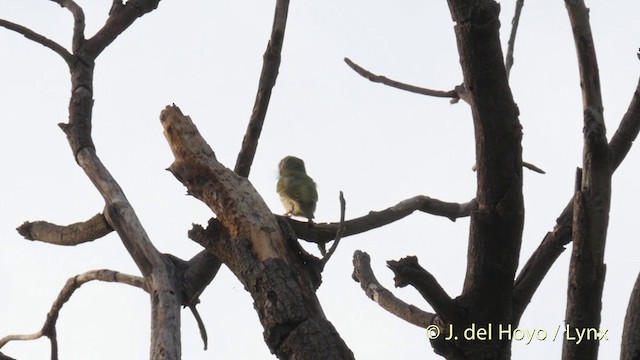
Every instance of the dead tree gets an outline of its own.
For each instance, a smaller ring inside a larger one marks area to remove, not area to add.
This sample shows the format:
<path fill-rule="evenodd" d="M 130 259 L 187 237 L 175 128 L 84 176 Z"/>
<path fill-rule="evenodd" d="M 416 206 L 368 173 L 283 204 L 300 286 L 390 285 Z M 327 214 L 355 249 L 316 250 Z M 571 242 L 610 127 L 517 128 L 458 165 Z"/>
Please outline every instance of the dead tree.
<path fill-rule="evenodd" d="M 92 271 L 70 278 L 56 299 L 41 330 L 31 335 L 11 335 L 0 340 L 0 348 L 9 341 L 49 337 L 53 359 L 57 359 L 56 322 L 61 308 L 79 286 L 93 280 L 117 282 L 139 288 L 149 293 L 151 306 L 151 359 L 179 359 L 181 355 L 180 332 L 180 306 L 190 307 L 199 324 L 206 347 L 207 336 L 195 307 L 199 296 L 215 276 L 222 263 L 230 269 L 251 294 L 270 350 L 281 359 L 350 359 L 354 356 L 324 314 L 314 291 L 320 286 L 323 268 L 341 238 L 396 222 L 416 210 L 453 219 L 471 216 L 466 277 L 461 295 L 454 298 L 445 292 L 436 279 L 412 256 L 388 262 L 397 286 L 413 285 L 435 311 L 431 313 L 406 304 L 380 285 L 370 268 L 368 255 L 358 250 L 354 255 L 354 276 L 368 295 L 386 309 L 412 324 L 426 328 L 435 352 L 448 359 L 510 359 L 511 341 L 500 335 L 500 326 L 516 326 L 542 279 L 569 242 L 573 241 L 566 323 L 578 328 L 599 328 L 604 268 L 603 257 L 608 221 L 611 176 L 627 154 L 640 129 L 640 82 L 629 108 L 613 138 L 607 143 L 595 52 L 588 19 L 588 11 L 583 1 L 566 1 L 576 43 L 583 94 L 584 158 L 576 180 L 576 191 L 552 230 L 517 275 L 524 219 L 522 188 L 522 168 L 542 171 L 522 160 L 520 116 L 507 78 L 513 61 L 515 30 L 523 2 L 519 2 L 505 67 L 499 34 L 499 4 L 489 0 L 449 0 L 465 83 L 445 92 L 408 85 L 372 74 L 346 58 L 347 64 L 367 79 L 425 95 L 463 99 L 471 107 L 475 132 L 477 184 L 476 198 L 462 204 L 445 202 L 422 195 L 408 199 L 387 209 L 345 222 L 343 199 L 340 222 L 312 225 L 273 215 L 247 178 L 249 174 L 279 68 L 289 4 L 287 0 L 277 0 L 270 42 L 266 51 L 254 107 L 234 170 L 222 165 L 195 125 L 176 105 L 169 105 L 159 114 L 164 133 L 175 158 L 169 169 L 190 194 L 207 205 L 215 215 L 206 227 L 194 226 L 187 235 L 205 248 L 187 261 L 157 251 L 122 189 L 97 156 L 92 137 L 93 75 L 96 58 L 140 16 L 156 9 L 160 0 L 114 1 L 106 23 L 92 38 L 85 38 L 84 10 L 72 0 L 53 0 L 74 15 L 72 51 L 42 35 L 15 23 L 0 19 L 0 26 L 21 34 L 59 54 L 70 68 L 72 88 L 68 123 L 59 124 L 66 135 L 76 161 L 104 199 L 104 210 L 86 221 L 61 227 L 44 221 L 26 222 L 17 229 L 25 238 L 60 245 L 77 245 L 116 232 L 140 271 L 140 277 L 109 270 Z M 637 329 L 640 297 L 637 284 L 628 309 L 623 340 L 623 359 L 637 359 L 640 340 Z M 564 343 L 563 359 L 597 358 L 597 342 Z M 323 260 L 308 254 L 298 243 L 300 239 L 321 244 L 336 240 Z M 488 330 L 480 341 L 466 340 L 462 330 L 474 326 Z"/>

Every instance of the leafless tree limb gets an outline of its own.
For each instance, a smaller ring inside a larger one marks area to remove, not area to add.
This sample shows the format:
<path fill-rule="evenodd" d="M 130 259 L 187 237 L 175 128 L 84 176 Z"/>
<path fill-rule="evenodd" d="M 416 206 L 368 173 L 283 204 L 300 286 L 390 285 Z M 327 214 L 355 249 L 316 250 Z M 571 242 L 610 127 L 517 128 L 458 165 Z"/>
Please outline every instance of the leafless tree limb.
<path fill-rule="evenodd" d="M 197 309 L 195 304 L 191 305 L 188 305 L 188 306 L 194 317 L 198 326 L 199 332 L 203 341 L 204 345 L 204 350 L 206 351 L 208 347 L 208 337 L 205 325 Z"/>
<path fill-rule="evenodd" d="M 255 101 L 253 109 L 243 141 L 241 149 L 238 155 L 234 171 L 239 175 L 244 177 L 248 177 L 255 154 L 271 96 L 272 90 L 275 85 L 279 70 L 289 5 L 289 0 L 277 0 L 276 5 L 273 25 L 270 39 L 263 57 L 263 65 Z"/>
<path fill-rule="evenodd" d="M 62 57 L 64 61 L 68 64 L 72 61 L 73 57 L 71 53 L 62 46 L 54 41 L 42 35 L 37 33 L 30 29 L 18 24 L 2 19 L 0 19 L 0 26 L 21 34 L 28 39 L 33 41 L 48 48 L 56 53 Z"/>
<path fill-rule="evenodd" d="M 54 224 L 44 221 L 26 222 L 16 229 L 22 236 L 29 240 L 33 240 L 58 245 L 72 246 L 98 239 L 112 232 L 113 230 L 106 220 L 103 214 L 97 214 L 86 221 L 63 226 Z"/>
<path fill-rule="evenodd" d="M 637 86 L 627 111 L 621 121 L 609 144 L 612 154 L 612 163 L 614 171 L 619 166 L 629 151 L 640 130 L 640 77 Z"/>
<path fill-rule="evenodd" d="M 381 75 L 374 74 L 363 68 L 348 58 L 344 58 L 344 60 L 347 64 L 350 67 L 361 76 L 373 82 L 383 84 L 392 87 L 410 92 L 434 97 L 455 98 L 459 98 L 457 90 L 443 91 L 429 89 L 415 86 L 403 83 L 393 80 Z"/>
<path fill-rule="evenodd" d="M 70 11 L 74 19 L 73 35 L 72 40 L 72 50 L 75 54 L 80 50 L 84 42 L 85 18 L 84 13 L 82 9 L 75 1 L 71 0 L 51 0 L 57 3 L 62 7 Z"/>
<path fill-rule="evenodd" d="M 512 26 L 510 36 L 508 42 L 508 46 L 505 63 L 507 78 L 509 77 L 510 73 L 514 60 L 513 56 L 517 31 L 521 14 L 522 9 L 524 4 L 524 0 L 517 0 L 515 7 L 515 12 L 514 16 L 512 20 Z"/>
<path fill-rule="evenodd" d="M 416 211 L 419 211 L 448 218 L 452 221 L 462 217 L 468 217 L 473 210 L 477 209 L 477 203 L 474 199 L 466 203 L 453 203 L 445 202 L 423 195 L 419 195 L 403 201 L 389 208 L 379 211 L 372 211 L 368 214 L 361 217 L 346 221 L 345 226 L 344 236 L 350 236 L 383 226 L 401 219 L 411 214 Z M 340 223 L 318 223 L 311 227 L 307 223 L 294 220 L 290 218 L 285 218 L 292 226 L 298 238 L 311 242 L 320 243 L 325 243 L 334 239 Z"/>
<path fill-rule="evenodd" d="M 386 310 L 400 318 L 410 323 L 419 327 L 425 328 L 435 320 L 435 314 L 423 311 L 413 305 L 408 304 L 394 296 L 391 291 L 382 286 L 376 278 L 370 265 L 370 256 L 366 253 L 359 250 L 355 250 L 353 258 L 354 271 L 352 277 L 357 282 L 359 282 L 366 295 Z"/>
<path fill-rule="evenodd" d="M 396 287 L 403 287 L 410 285 L 414 287 L 433 308 L 437 314 L 445 319 L 456 319 L 456 314 L 455 305 L 452 299 L 440 285 L 433 275 L 419 265 L 417 257 L 413 256 L 409 256 L 397 261 L 391 260 L 387 262 L 388 267 L 393 271 L 395 275 L 394 279 Z"/>
<path fill-rule="evenodd" d="M 522 269 L 517 278 L 514 285 L 514 319 L 512 323 L 516 325 L 541 282 L 555 261 L 564 250 L 566 245 L 571 241 L 572 231 L 573 199 L 571 199 L 557 220 L 553 231 L 548 233 Z M 611 151 L 613 170 L 617 169 L 628 153 L 640 130 L 640 78 L 627 110 L 609 144 Z"/>
<path fill-rule="evenodd" d="M 25 335 L 10 335 L 0 339 L 0 349 L 9 342 L 17 340 L 34 340 L 45 336 L 49 338 L 52 344 L 52 359 L 57 359 L 57 353 L 56 324 L 59 314 L 63 306 L 71 297 L 76 290 L 85 283 L 96 280 L 107 282 L 115 282 L 134 286 L 147 291 L 144 280 L 139 277 L 105 269 L 86 272 L 68 279 L 48 313 L 44 324 L 41 330 L 33 334 Z"/>
<path fill-rule="evenodd" d="M 340 203 L 340 220 L 335 238 L 333 243 L 327 254 L 321 254 L 325 256 L 322 259 L 322 267 L 324 267 L 331 257 L 335 252 L 341 239 L 344 234 L 345 224 L 345 217 L 346 203 L 342 191 L 340 191 L 340 197 L 339 195 Z M 324 249 L 324 243 L 318 245 L 322 245 L 321 250 Z"/>
<path fill-rule="evenodd" d="M 581 183 L 574 196 L 572 238 L 573 243 L 570 267 L 567 306 L 565 319 L 568 326 L 567 333 L 572 329 L 599 328 L 601 319 L 602 297 L 606 268 L 604 264 L 604 254 L 609 216 L 611 193 L 611 177 L 613 169 L 606 133 L 603 111 L 598 65 L 589 22 L 588 10 L 582 0 L 565 2 L 571 24 L 578 60 L 583 99 L 584 131 L 583 167 Z M 562 360 L 581 359 L 597 359 L 599 345 L 599 341 L 573 342 L 565 338 L 562 355 Z"/>
<path fill-rule="evenodd" d="M 109 15 L 105 24 L 96 34 L 86 41 L 85 50 L 95 58 L 139 17 L 156 9 L 161 0 L 130 0 L 123 4 L 114 1 L 110 10 Z"/>
<path fill-rule="evenodd" d="M 630 298 L 626 313 L 624 324 L 622 339 L 621 353 L 620 360 L 637 360 L 640 356 L 640 273 L 637 278 L 633 289 Z"/>
<path fill-rule="evenodd" d="M 532 171 L 542 174 L 546 174 L 546 172 L 537 166 L 527 162 L 522 161 L 524 167 Z"/>

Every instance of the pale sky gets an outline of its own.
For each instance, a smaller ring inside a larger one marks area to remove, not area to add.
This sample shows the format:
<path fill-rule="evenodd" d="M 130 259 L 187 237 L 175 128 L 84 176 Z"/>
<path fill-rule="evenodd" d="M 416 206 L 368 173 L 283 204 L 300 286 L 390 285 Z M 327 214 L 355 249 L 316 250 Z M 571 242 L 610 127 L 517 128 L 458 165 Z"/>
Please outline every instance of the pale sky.
<path fill-rule="evenodd" d="M 349 219 L 420 194 L 446 201 L 467 202 L 475 196 L 473 124 L 468 106 L 400 91 L 367 81 L 348 68 L 342 59 L 346 56 L 372 72 L 420 86 L 449 91 L 462 80 L 451 17 L 445 1 L 324 1 L 291 2 L 280 73 L 249 179 L 275 214 L 285 212 L 275 191 L 278 161 L 287 154 L 303 158 L 320 191 L 316 222 L 336 222 L 339 217 L 338 191 L 344 191 Z M 223 164 L 233 167 L 252 108 L 265 49 L 272 22 L 274 1 L 164 1 L 157 10 L 138 20 L 98 58 L 95 71 L 93 129 L 98 154 L 127 194 L 152 241 L 160 250 L 187 259 L 202 249 L 185 236 L 192 223 L 205 224 L 212 213 L 165 170 L 173 160 L 158 119 L 161 109 L 173 102 L 190 115 Z M 39 331 L 54 299 L 68 278 L 89 270 L 105 268 L 138 275 L 138 271 L 116 234 L 77 247 L 61 247 L 25 240 L 14 229 L 25 221 L 45 220 L 60 224 L 82 221 L 103 210 L 103 200 L 74 160 L 65 137 L 56 124 L 66 121 L 70 82 L 65 63 L 51 51 L 5 29 L 0 30 L 0 97 L 4 116 L 0 147 L 4 172 L 0 182 L 0 336 Z M 510 81 L 524 131 L 523 158 L 547 171 L 546 176 L 524 171 L 526 213 L 521 266 L 552 227 L 573 192 L 575 168 L 582 162 L 582 107 L 576 56 L 564 2 L 544 0 L 524 4 Z M 359 359 L 417 358 L 437 359 L 422 329 L 401 321 L 370 301 L 351 278 L 353 250 L 368 251 L 378 279 L 399 297 L 429 312 L 430 307 L 413 288 L 393 289 L 393 276 L 384 262 L 415 254 L 452 297 L 458 296 L 464 279 L 469 219 L 455 221 L 418 212 L 394 224 L 345 239 L 324 272 L 318 295 L 327 316 Z M 57 329 L 60 359 L 145 359 L 149 350 L 149 298 L 145 292 L 125 285 L 93 282 L 79 289 L 61 311 Z M 633 148 L 613 179 L 613 198 L 606 255 L 607 279 L 604 291 L 602 321 L 610 339 L 600 344 L 601 359 L 619 358 L 622 325 L 631 289 L 640 269 L 639 223 L 633 209 L 640 196 L 637 184 L 640 173 L 640 149 Z M 209 332 L 210 350 L 204 351 L 191 312 L 182 311 L 183 359 L 271 359 L 250 295 L 225 267 L 201 297 L 200 311 Z M 636 53 L 640 45 L 639 2 L 626 0 L 607 7 L 604 2 L 588 1 L 600 70 L 608 134 L 613 134 L 630 101 L 640 73 Z M 552 331 L 564 321 L 570 245 L 546 277 L 521 320 L 521 328 Z M 69 12 L 48 0 L 0 0 L 0 18 L 19 23 L 70 47 L 72 21 Z M 559 358 L 562 342 L 549 340 L 513 343 L 513 359 Z M 1 351 L 18 359 L 48 359 L 50 342 L 43 339 L 33 342 L 11 342 Z M 86 11 L 88 37 L 104 23 L 111 1 L 77 1 Z M 502 34 L 505 49 L 513 10 L 513 2 L 502 2 Z"/>

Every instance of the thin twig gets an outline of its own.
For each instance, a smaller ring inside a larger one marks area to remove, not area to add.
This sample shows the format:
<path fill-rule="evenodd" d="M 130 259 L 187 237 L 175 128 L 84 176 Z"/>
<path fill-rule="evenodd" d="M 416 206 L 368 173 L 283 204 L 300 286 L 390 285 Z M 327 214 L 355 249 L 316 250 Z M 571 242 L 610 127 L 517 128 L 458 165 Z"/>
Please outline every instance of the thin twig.
<path fill-rule="evenodd" d="M 512 20 L 512 27 L 510 35 L 508 42 L 508 48 L 505 61 L 505 66 L 506 70 L 507 78 L 509 78 L 511 68 L 512 68 L 514 60 L 513 56 L 517 31 L 521 14 L 522 9 L 524 4 L 524 0 L 516 0 L 515 12 L 514 16 Z"/>
<path fill-rule="evenodd" d="M 354 271 L 352 277 L 356 282 L 359 282 L 361 287 L 369 298 L 377 303 L 384 309 L 402 319 L 421 328 L 425 328 L 432 323 L 436 315 L 422 310 L 413 305 L 408 304 L 394 296 L 393 293 L 381 285 L 376 278 L 370 265 L 370 258 L 368 254 L 359 250 L 355 250 L 353 258 Z"/>
<path fill-rule="evenodd" d="M 339 199 L 340 201 L 340 220 L 337 232 L 334 240 L 332 245 L 326 255 L 322 259 L 322 266 L 323 268 L 335 252 L 341 239 L 344 234 L 345 226 L 345 218 L 346 202 L 343 195 L 343 191 L 340 191 Z"/>
<path fill-rule="evenodd" d="M 382 84 L 399 89 L 414 93 L 435 97 L 454 98 L 458 98 L 458 91 L 455 90 L 445 91 L 434 90 L 415 86 L 393 80 L 381 75 L 374 74 L 363 68 L 348 58 L 344 58 L 344 60 L 347 64 L 350 67 L 361 76 L 373 82 Z"/>
<path fill-rule="evenodd" d="M 206 351 L 208 347 L 208 337 L 205 325 L 197 309 L 195 304 L 190 304 L 188 306 L 192 313 L 197 323 L 201 337 L 203 341 L 204 345 L 204 350 Z"/>
<path fill-rule="evenodd" d="M 239 175 L 244 177 L 248 177 L 255 154 L 271 96 L 278 75 L 285 32 L 289 4 L 289 0 L 278 0 L 276 3 L 275 13 L 271 35 L 267 48 L 263 56 L 263 65 L 259 81 L 259 84 L 253 109 L 243 141 L 241 149 L 238 155 L 234 171 Z"/>
<path fill-rule="evenodd" d="M 8 29 L 18 33 L 22 35 L 28 39 L 48 48 L 56 53 L 61 56 L 66 63 L 70 64 L 73 58 L 72 54 L 66 49 L 62 46 L 54 41 L 42 35 L 37 33 L 30 29 L 18 24 L 2 19 L 0 19 L 0 26 Z"/>

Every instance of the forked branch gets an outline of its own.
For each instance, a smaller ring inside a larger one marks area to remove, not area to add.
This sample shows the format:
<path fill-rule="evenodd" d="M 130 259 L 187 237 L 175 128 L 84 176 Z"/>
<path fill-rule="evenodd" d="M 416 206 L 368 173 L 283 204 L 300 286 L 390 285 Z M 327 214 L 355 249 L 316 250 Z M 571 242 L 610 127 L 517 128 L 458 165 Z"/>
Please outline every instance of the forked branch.
<path fill-rule="evenodd" d="M 414 287 L 433 308 L 438 315 L 446 319 L 452 319 L 456 318 L 455 309 L 455 304 L 451 298 L 437 281 L 433 275 L 419 265 L 417 257 L 413 256 L 409 256 L 397 261 L 391 260 L 387 262 L 389 268 L 393 271 L 395 275 L 394 279 L 396 287 L 403 287 L 410 285 Z"/>
<path fill-rule="evenodd" d="M 144 280 L 139 277 L 105 269 L 87 272 L 68 279 L 48 313 L 44 324 L 41 330 L 35 333 L 26 335 L 10 335 L 0 339 L 0 349 L 9 342 L 19 340 L 33 340 L 38 339 L 44 336 L 50 339 L 52 347 L 51 359 L 57 359 L 56 323 L 60 312 L 63 306 L 71 297 L 76 290 L 85 283 L 92 281 L 116 282 L 137 287 L 146 291 Z"/>
<path fill-rule="evenodd" d="M 394 296 L 392 292 L 382 286 L 376 278 L 370 264 L 370 256 L 364 252 L 356 250 L 353 256 L 354 271 L 352 277 L 357 282 L 359 282 L 362 289 L 369 298 L 377 303 L 384 309 L 404 320 L 419 327 L 425 328 L 432 323 L 436 315 L 422 310 L 413 305 L 408 304 Z"/>
<path fill-rule="evenodd" d="M 557 220 L 553 231 L 548 233 L 522 269 L 514 284 L 514 307 L 512 324 L 517 325 L 522 315 L 533 295 L 555 261 L 564 250 L 564 246 L 570 242 L 572 234 L 573 199 L 571 199 Z M 640 77 L 629 106 L 609 144 L 612 160 L 612 171 L 615 171 L 625 158 L 640 131 Z"/>

